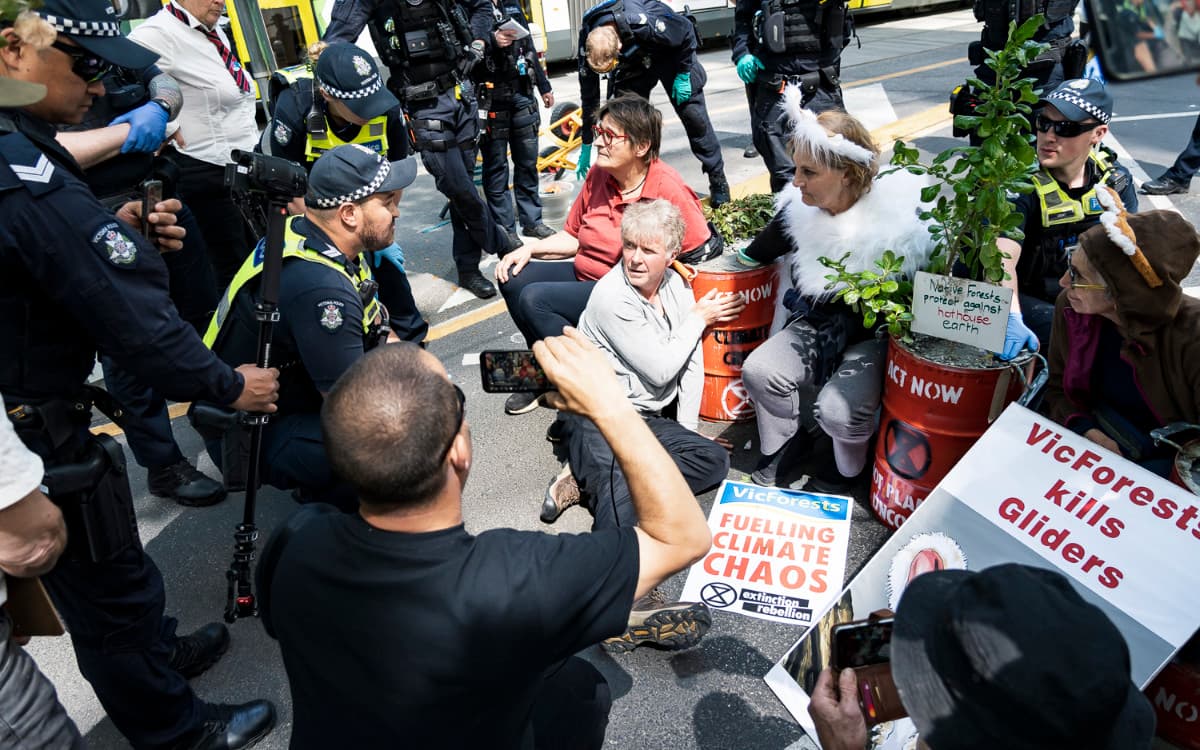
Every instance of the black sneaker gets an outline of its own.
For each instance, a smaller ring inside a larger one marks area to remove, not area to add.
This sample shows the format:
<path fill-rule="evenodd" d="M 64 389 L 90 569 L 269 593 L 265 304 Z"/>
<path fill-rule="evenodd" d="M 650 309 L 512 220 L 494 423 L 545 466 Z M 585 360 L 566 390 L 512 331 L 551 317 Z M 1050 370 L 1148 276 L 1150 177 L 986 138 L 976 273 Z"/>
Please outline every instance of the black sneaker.
<path fill-rule="evenodd" d="M 540 239 L 545 239 L 557 233 L 555 230 L 543 223 L 539 223 L 531 227 L 525 227 L 522 232 L 525 236 Z"/>
<path fill-rule="evenodd" d="M 273 704 L 265 700 L 257 700 L 242 704 L 206 704 L 210 717 L 201 727 L 172 745 L 172 750 L 238 750 L 251 747 L 267 736 L 276 724 L 276 713 Z"/>
<path fill-rule="evenodd" d="M 459 274 L 459 286 L 481 299 L 488 299 L 495 296 L 497 293 L 495 286 L 490 282 L 479 272 L 462 273 Z"/>
<path fill-rule="evenodd" d="M 709 185 L 710 201 L 710 207 L 716 208 L 729 202 L 731 198 L 730 191 L 730 187 L 724 174 L 717 174 L 710 177 Z"/>
<path fill-rule="evenodd" d="M 187 679 L 197 677 L 215 664 L 228 649 L 230 642 L 229 629 L 222 623 L 211 623 L 202 627 L 189 635 L 177 638 L 173 646 L 169 659 L 169 666 Z"/>
<path fill-rule="evenodd" d="M 148 486 L 150 493 L 156 496 L 172 499 L 181 505 L 189 507 L 205 507 L 214 505 L 222 501 L 226 496 L 226 492 L 222 484 L 202 473 L 185 459 L 180 459 L 177 463 L 163 467 L 148 469 Z"/>
<path fill-rule="evenodd" d="M 546 440 L 554 444 L 558 444 L 562 442 L 566 435 L 566 421 L 562 419 L 557 419 L 551 423 L 546 432 Z"/>
<path fill-rule="evenodd" d="M 628 652 L 644 644 L 665 650 L 680 650 L 692 647 L 698 643 L 711 626 L 711 615 L 707 606 L 701 602 L 667 602 L 665 596 L 657 588 L 634 603 L 629 619 L 628 629 L 620 636 L 607 639 L 601 643 L 604 649 L 611 652 Z"/>
<path fill-rule="evenodd" d="M 1150 195 L 1167 195 L 1187 193 L 1189 189 L 1189 185 L 1165 175 L 1155 180 L 1151 180 L 1142 184 L 1141 189 L 1142 193 Z"/>
<path fill-rule="evenodd" d="M 511 394 L 506 400 L 505 405 L 505 413 L 511 415 L 518 415 L 527 413 L 539 408 L 538 398 L 539 394 L 528 392 L 519 392 Z"/>

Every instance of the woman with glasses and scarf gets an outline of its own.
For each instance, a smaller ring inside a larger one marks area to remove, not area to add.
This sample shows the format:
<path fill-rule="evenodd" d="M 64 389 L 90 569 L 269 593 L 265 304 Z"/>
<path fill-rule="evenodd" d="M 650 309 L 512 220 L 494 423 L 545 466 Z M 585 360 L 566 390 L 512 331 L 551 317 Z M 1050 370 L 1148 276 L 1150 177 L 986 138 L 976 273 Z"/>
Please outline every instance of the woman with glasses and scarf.
<path fill-rule="evenodd" d="M 564 229 L 542 240 L 528 239 L 524 246 L 505 255 L 496 266 L 496 276 L 510 314 L 529 346 L 545 337 L 560 335 L 565 325 L 576 325 L 596 282 L 621 260 L 620 223 L 627 205 L 643 200 L 663 198 L 679 207 L 686 225 L 683 247 L 689 250 L 703 248 L 712 238 L 696 194 L 675 170 L 659 159 L 662 127 L 662 114 L 645 99 L 633 94 L 614 97 L 599 109 L 596 128 L 595 161 L 568 216 Z M 504 408 L 508 414 L 522 414 L 537 408 L 536 394 L 518 393 L 509 397 Z"/>
<path fill-rule="evenodd" d="M 1069 254 L 1068 265 L 1059 282 L 1063 290 L 1055 307 L 1049 357 L 1049 375 L 1043 409 L 1051 419 L 1162 476 L 1168 475 L 1174 450 L 1154 446 L 1148 432 L 1175 421 L 1200 423 L 1200 301 L 1183 294 L 1181 286 L 1200 254 L 1200 241 L 1193 226 L 1174 211 L 1154 211 L 1133 215 L 1125 214 L 1113 190 L 1103 189 L 1098 194 L 1106 209 L 1100 224 L 1083 233 Z"/>

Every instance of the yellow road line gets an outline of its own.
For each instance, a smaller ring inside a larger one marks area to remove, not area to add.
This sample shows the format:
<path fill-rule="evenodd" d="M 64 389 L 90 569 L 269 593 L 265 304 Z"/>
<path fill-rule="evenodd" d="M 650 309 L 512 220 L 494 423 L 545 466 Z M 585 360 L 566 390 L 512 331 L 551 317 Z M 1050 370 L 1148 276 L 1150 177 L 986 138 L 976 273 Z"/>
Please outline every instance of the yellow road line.
<path fill-rule="evenodd" d="M 502 298 L 434 326 L 430 330 L 425 341 L 434 341 L 445 337 L 502 313 L 508 310 Z"/>
<path fill-rule="evenodd" d="M 124 432 L 117 424 L 111 422 L 107 422 L 91 428 L 92 434 L 102 434 L 112 436 L 118 436 Z M 171 405 L 168 410 L 169 418 L 172 420 L 178 417 L 185 415 L 190 405 L 190 401 Z"/>
<path fill-rule="evenodd" d="M 915 73 L 923 72 L 949 66 L 968 62 L 968 58 L 963 57 L 950 60 L 909 69 L 846 83 L 842 84 L 843 89 L 863 86 Z"/>

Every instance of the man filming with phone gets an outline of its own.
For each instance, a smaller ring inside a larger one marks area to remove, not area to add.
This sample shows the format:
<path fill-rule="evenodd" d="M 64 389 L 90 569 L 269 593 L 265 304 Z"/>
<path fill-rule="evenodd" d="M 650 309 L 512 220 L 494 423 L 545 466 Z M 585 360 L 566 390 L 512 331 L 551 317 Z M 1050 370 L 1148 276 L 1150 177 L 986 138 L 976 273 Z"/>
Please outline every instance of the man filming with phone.
<path fill-rule="evenodd" d="M 678 469 L 628 400 L 605 356 L 577 331 L 570 329 L 534 344 L 536 358 L 557 390 L 545 396 L 550 405 L 593 421 L 628 480 L 640 525 L 561 535 L 498 528 L 474 536 L 464 528 L 462 495 L 474 457 L 464 395 L 434 356 L 404 342 L 367 353 L 343 375 L 327 398 L 321 414 L 331 463 L 356 489 L 360 502 L 358 514 L 316 513 L 318 506 L 303 509 L 265 546 L 257 573 L 263 624 L 279 640 L 293 699 L 292 749 L 385 747 L 399 743 L 413 748 L 601 748 L 612 697 L 603 675 L 575 653 L 625 629 L 632 602 L 707 553 L 711 540 L 705 519 Z"/>
<path fill-rule="evenodd" d="M 1156 726 L 1151 705 L 1130 679 L 1130 652 L 1122 635 L 1101 609 L 1085 600 L 1065 577 L 1055 571 L 1012 563 L 975 571 L 948 569 L 919 574 L 905 588 L 890 631 L 890 679 L 878 679 L 878 664 L 868 666 L 871 676 L 861 669 L 823 670 L 814 688 L 809 709 L 823 750 L 861 750 L 868 745 L 867 719 L 881 698 L 888 704 L 896 695 L 879 696 L 880 687 L 897 694 L 920 735 L 922 750 L 1061 750 L 1068 747 L 1095 750 L 1148 750 Z"/>
<path fill-rule="evenodd" d="M 272 360 L 281 370 L 279 408 L 263 431 L 261 476 L 268 485 L 297 491 L 299 501 L 321 500 L 351 511 L 357 505 L 352 487 L 334 476 L 325 453 L 318 415 L 325 395 L 344 371 L 378 343 L 389 338 L 387 311 L 378 299 L 369 263 L 360 261 L 360 253 L 382 249 L 392 244 L 401 193 L 416 177 L 416 163 L 412 157 L 394 163 L 362 145 L 346 144 L 327 151 L 314 164 L 309 175 L 304 214 L 287 218 L 279 285 L 279 321 L 275 326 Z M 237 272 L 205 334 L 204 340 L 225 362 L 256 358 L 259 325 L 255 315 L 255 299 L 262 280 L 264 240 Z M 219 440 L 208 441 L 209 452 L 220 467 L 223 463 Z"/>

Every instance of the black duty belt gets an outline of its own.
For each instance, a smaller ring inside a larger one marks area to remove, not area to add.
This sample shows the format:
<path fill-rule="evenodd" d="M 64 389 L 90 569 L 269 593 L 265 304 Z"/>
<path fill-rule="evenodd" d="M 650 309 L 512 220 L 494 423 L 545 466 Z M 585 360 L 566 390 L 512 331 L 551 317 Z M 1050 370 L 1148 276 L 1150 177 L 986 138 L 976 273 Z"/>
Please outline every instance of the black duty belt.
<path fill-rule="evenodd" d="M 124 413 L 122 407 L 103 389 L 93 386 L 84 386 L 74 398 L 56 398 L 41 400 L 14 399 L 15 403 L 8 408 L 7 414 L 17 432 L 33 431 L 45 435 L 54 450 L 58 449 L 76 434 L 80 426 L 86 426 L 90 421 L 91 410 L 93 406 L 119 425 L 124 423 Z"/>

